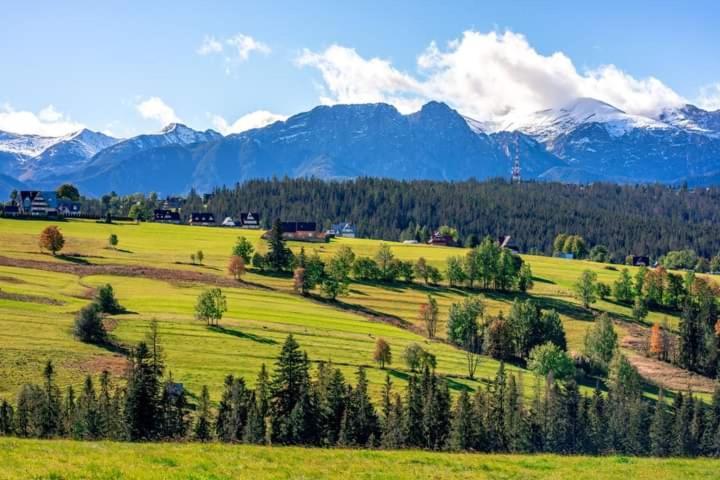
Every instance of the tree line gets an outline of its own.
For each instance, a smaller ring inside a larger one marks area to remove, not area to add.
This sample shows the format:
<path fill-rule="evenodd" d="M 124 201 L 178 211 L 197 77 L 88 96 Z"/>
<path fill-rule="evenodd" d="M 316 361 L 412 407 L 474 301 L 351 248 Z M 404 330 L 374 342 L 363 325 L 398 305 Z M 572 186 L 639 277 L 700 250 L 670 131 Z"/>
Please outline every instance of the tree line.
<path fill-rule="evenodd" d="M 265 228 L 269 228 L 272 219 L 315 221 L 325 228 L 340 221 L 349 221 L 355 224 L 360 236 L 388 240 L 425 239 L 442 225 L 454 226 L 462 243 L 486 236 L 510 235 L 523 252 L 553 253 L 553 241 L 558 234 L 566 232 L 581 236 L 591 245 L 603 245 L 608 249 L 610 258 L 621 264 L 627 255 L 644 255 L 657 259 L 669 251 L 691 249 L 704 258 L 714 258 L 720 250 L 720 188 L 694 190 L 678 189 L 660 185 L 618 185 L 610 184 L 574 185 L 527 182 L 512 184 L 501 180 L 449 182 L 435 181 L 402 181 L 386 179 L 364 178 L 347 181 L 324 181 L 316 179 L 286 179 L 254 180 L 233 186 L 215 189 L 206 206 L 219 219 L 246 211 L 260 211 Z M 124 197 L 108 194 L 97 200 L 86 199 L 84 208 L 90 213 L 102 216 L 109 211 L 114 215 L 127 216 L 132 205 L 148 214 L 162 202 L 155 194 Z M 194 190 L 186 198 L 183 215 L 206 208 L 202 199 Z"/>
<path fill-rule="evenodd" d="M 234 443 L 400 449 L 405 448 L 482 452 L 610 454 L 669 456 L 720 455 L 720 389 L 716 390 L 709 405 L 688 394 L 677 394 L 669 406 L 661 390 L 658 402 L 652 403 L 643 398 L 640 375 L 621 355 L 616 355 L 610 367 L 607 395 L 597 389 L 590 395 L 581 394 L 576 381 L 535 377 L 534 394 L 526 398 L 522 376 L 509 373 L 502 362 L 494 378 L 474 393 L 463 387 L 453 398 L 448 380 L 436 374 L 430 363 L 410 375 L 404 392 L 398 391 L 388 374 L 377 405 L 371 398 L 365 368 L 358 368 L 354 384 L 349 383 L 342 372 L 330 362 L 318 362 L 315 369 L 291 334 L 285 340 L 272 373 L 263 364 L 252 389 L 243 378 L 230 375 L 225 379 L 220 400 L 214 408 L 205 385 L 193 404 L 183 387 L 166 374 L 163 351 L 155 328 L 132 350 L 128 372 L 122 382 L 114 382 L 106 371 L 99 376 L 99 386 L 89 375 L 77 393 L 71 385 L 63 394 L 57 384 L 54 366 L 48 361 L 41 385 L 24 385 L 14 406 L 5 400 L 0 403 L 0 434 L 42 438 L 107 439 L 133 441 L 217 441 Z"/>

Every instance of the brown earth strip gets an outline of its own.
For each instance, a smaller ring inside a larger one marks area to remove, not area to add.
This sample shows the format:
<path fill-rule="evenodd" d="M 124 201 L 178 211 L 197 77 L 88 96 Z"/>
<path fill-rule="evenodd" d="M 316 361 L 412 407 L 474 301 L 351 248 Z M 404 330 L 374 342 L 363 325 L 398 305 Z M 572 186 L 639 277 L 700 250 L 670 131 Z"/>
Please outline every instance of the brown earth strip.
<path fill-rule="evenodd" d="M 636 368 L 642 377 L 659 386 L 676 391 L 685 391 L 689 390 L 700 393 L 712 393 L 716 385 L 715 381 L 707 377 L 691 372 L 655 358 L 645 356 L 645 348 L 650 328 L 626 322 L 617 322 L 625 328 L 627 333 L 621 340 L 621 347 L 626 349 L 626 355 L 631 364 Z"/>
<path fill-rule="evenodd" d="M 0 299 L 32 303 L 44 304 L 45 305 L 64 305 L 65 302 L 52 298 L 48 297 L 26 294 L 14 293 L 7 292 L 0 290 Z"/>
<path fill-rule="evenodd" d="M 0 256 L 0 266 L 36 269 L 83 276 L 94 275 L 104 275 L 147 278 L 175 283 L 201 283 L 215 286 L 228 287 L 238 287 L 253 288 L 254 285 L 208 273 L 184 270 L 178 270 L 136 265 L 101 264 L 85 263 L 68 263 L 50 262 L 28 259 L 20 259 Z"/>

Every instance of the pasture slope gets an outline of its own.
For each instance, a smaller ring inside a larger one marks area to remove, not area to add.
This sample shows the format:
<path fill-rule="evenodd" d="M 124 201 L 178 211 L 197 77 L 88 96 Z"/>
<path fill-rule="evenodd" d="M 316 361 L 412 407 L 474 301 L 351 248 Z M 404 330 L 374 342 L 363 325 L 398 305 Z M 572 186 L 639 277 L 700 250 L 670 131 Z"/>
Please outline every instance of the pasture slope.
<path fill-rule="evenodd" d="M 37 248 L 38 233 L 53 222 L 0 219 L 0 397 L 12 397 L 26 381 L 38 381 L 46 359 L 57 362 L 60 385 L 79 384 L 83 376 L 107 369 L 119 376 L 124 368 L 124 358 L 117 353 L 76 341 L 70 333 L 74 316 L 99 284 L 111 283 L 128 313 L 111 317 L 108 326 L 117 340 L 129 346 L 143 337 L 152 318 L 158 320 L 168 365 L 175 379 L 185 384 L 193 395 L 206 383 L 217 400 L 224 376 L 230 373 L 243 376 L 252 384 L 261 364 L 272 365 L 284 338 L 292 332 L 313 361 L 331 360 L 352 379 L 358 366 L 367 366 L 373 393 L 377 394 L 387 371 L 401 386 L 408 374 L 399 356 L 407 344 L 418 342 L 438 356 L 438 373 L 449 379 L 454 390 L 467 387 L 475 389 L 494 376 L 499 363 L 483 356 L 476 381 L 467 379 L 464 353 L 441 341 L 427 341 L 416 318 L 419 306 L 430 292 L 440 301 L 440 337 L 446 335 L 444 322 L 450 305 L 469 293 L 463 289 L 424 286 L 420 283 L 385 285 L 352 282 L 349 294 L 335 304 L 304 298 L 293 293 L 290 279 L 251 271 L 237 284 L 224 271 L 237 236 L 246 236 L 261 253 L 266 248 L 259 231 L 141 223 L 100 224 L 89 221 L 70 221 L 58 223 L 67 241 L 62 256 L 53 257 Z M 572 284 L 587 267 L 597 272 L 600 281 L 612 283 L 619 273 L 602 264 L 526 255 L 535 276 L 535 285 L 528 295 L 544 308 L 556 308 L 562 317 L 571 350 L 579 350 L 592 317 L 571 295 Z M 227 296 L 229 308 L 218 329 L 209 329 L 193 317 L 194 302 L 201 290 L 209 285 L 220 285 Z M 413 261 L 422 256 L 443 270 L 447 256 L 464 254 L 463 249 L 389 243 L 396 257 Z M 373 256 L 380 241 L 361 239 L 335 239 L 327 244 L 304 244 L 307 253 L 315 250 L 326 259 L 341 245 L 349 245 L 357 255 Z M 372 353 L 377 337 L 388 339 L 396 360 L 386 372 L 372 363 Z M 629 307 L 601 300 L 593 308 L 609 312 L 624 322 L 617 323 L 621 337 L 628 333 Z M 488 313 L 507 312 L 516 294 L 484 293 Z M 635 334 L 665 315 L 652 311 L 644 325 L 633 325 Z M 191 265 L 190 254 L 203 250 L 203 265 Z M 120 238 L 118 248 L 108 248 L 107 238 L 112 232 Z M 532 389 L 532 375 L 527 373 L 526 390 Z M 296 253 L 303 244 L 289 244 Z M 671 325 L 677 325 L 677 318 L 668 316 Z M 654 386 L 648 385 L 648 395 L 654 394 Z M 694 391 L 702 393 L 702 385 Z"/>
<path fill-rule="evenodd" d="M 456 454 L 419 451 L 382 451 L 261 447 L 219 444 L 142 444 L 4 439 L 0 438 L 0 480 L 46 479 L 83 480 L 122 479 L 165 480 L 169 479 L 226 480 L 250 479 L 254 480 L 303 479 L 398 479 L 549 480 L 592 480 L 600 478 L 608 480 L 688 480 L 717 478 L 717 461 L 709 459 L 668 459 L 617 457 L 584 457 L 580 456 Z"/>

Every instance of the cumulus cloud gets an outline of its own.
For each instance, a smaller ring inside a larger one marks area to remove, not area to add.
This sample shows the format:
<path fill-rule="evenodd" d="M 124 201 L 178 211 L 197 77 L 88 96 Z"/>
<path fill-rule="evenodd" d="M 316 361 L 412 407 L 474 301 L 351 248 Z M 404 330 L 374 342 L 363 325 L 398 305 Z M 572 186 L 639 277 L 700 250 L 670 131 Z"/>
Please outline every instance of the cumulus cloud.
<path fill-rule="evenodd" d="M 248 60 L 251 54 L 255 52 L 267 55 L 271 52 L 271 48 L 266 44 L 248 35 L 238 33 L 225 39 L 218 39 L 213 36 L 205 36 L 201 44 L 196 51 L 200 55 L 204 56 L 217 54 L 222 55 L 225 63 L 225 71 L 228 75 L 232 73 L 233 67 Z"/>
<path fill-rule="evenodd" d="M 250 36 L 239 33 L 229 38 L 224 42 L 234 51 L 235 58 L 241 61 L 247 60 L 252 52 L 256 52 L 264 54 L 269 54 L 271 51 L 270 47 L 264 43 L 257 40 Z"/>
<path fill-rule="evenodd" d="M 713 111 L 720 110 L 720 82 L 714 84 L 705 86 L 701 88 L 699 97 L 697 101 L 698 105 L 702 108 Z"/>
<path fill-rule="evenodd" d="M 223 44 L 212 36 L 205 36 L 203 41 L 196 51 L 200 55 L 208 55 L 216 53 L 221 53 L 223 49 Z"/>
<path fill-rule="evenodd" d="M 255 128 L 260 128 L 275 122 L 287 119 L 287 116 L 263 110 L 259 110 L 242 116 L 230 124 L 222 117 L 218 115 L 212 115 L 211 120 L 214 128 L 224 135 L 241 132 Z"/>
<path fill-rule="evenodd" d="M 173 108 L 168 105 L 159 97 L 151 97 L 136 104 L 136 109 L 143 118 L 158 121 L 163 126 L 172 123 L 176 123 L 181 121 L 180 119 L 176 114 Z"/>
<path fill-rule="evenodd" d="M 417 57 L 417 72 L 409 73 L 398 70 L 387 60 L 376 58 L 364 58 L 351 48 L 334 45 L 321 52 L 305 51 L 296 59 L 297 65 L 318 68 L 323 80 L 320 102 L 327 104 L 338 103 L 389 102 L 405 113 L 416 110 L 419 105 L 431 99 L 444 100 L 463 113 L 484 120 L 493 120 L 509 113 L 525 113 L 562 105 L 580 96 L 592 97 L 612 104 L 631 113 L 653 115 L 664 107 L 682 104 L 685 99 L 654 77 L 637 79 L 612 64 L 579 72 L 568 56 L 561 52 L 543 54 L 534 49 L 523 35 L 511 31 L 484 33 L 467 30 L 460 38 L 450 42 L 443 49 L 433 42 Z"/>
<path fill-rule="evenodd" d="M 36 113 L 22 110 L 15 110 L 10 104 L 5 104 L 0 109 L 0 130 L 21 134 L 32 134 L 51 137 L 63 136 L 84 128 L 83 124 L 74 121 L 64 114 L 60 112 L 52 105 L 47 106 Z"/>

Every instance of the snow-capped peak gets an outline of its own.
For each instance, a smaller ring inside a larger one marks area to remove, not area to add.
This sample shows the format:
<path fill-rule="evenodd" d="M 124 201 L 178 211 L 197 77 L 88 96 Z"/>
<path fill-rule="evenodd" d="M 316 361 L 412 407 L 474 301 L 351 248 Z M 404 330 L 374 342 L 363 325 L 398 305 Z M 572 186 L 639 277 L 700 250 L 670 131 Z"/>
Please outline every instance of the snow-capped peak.
<path fill-rule="evenodd" d="M 520 131 L 534 137 L 541 142 L 551 142 L 560 135 L 569 131 L 583 124 L 594 123 L 601 124 L 612 137 L 619 137 L 636 128 L 649 129 L 667 129 L 672 127 L 667 124 L 651 118 L 638 115 L 629 114 L 609 104 L 595 99 L 583 97 L 578 98 L 559 108 L 551 108 L 535 112 L 529 115 L 520 115 L 513 112 L 494 124 L 494 131 Z"/>
<path fill-rule="evenodd" d="M 211 140 L 221 137 L 221 134 L 210 129 L 203 132 L 195 130 L 180 123 L 171 123 L 162 129 L 161 133 L 170 143 L 187 144 L 210 141 Z"/>

